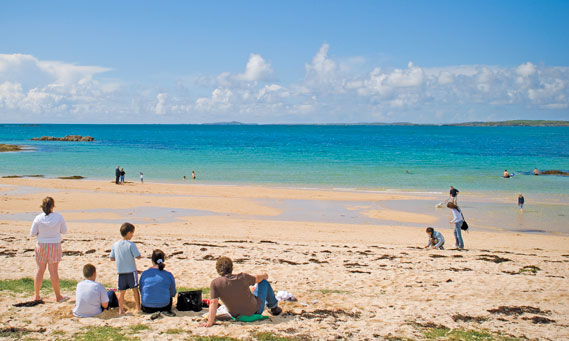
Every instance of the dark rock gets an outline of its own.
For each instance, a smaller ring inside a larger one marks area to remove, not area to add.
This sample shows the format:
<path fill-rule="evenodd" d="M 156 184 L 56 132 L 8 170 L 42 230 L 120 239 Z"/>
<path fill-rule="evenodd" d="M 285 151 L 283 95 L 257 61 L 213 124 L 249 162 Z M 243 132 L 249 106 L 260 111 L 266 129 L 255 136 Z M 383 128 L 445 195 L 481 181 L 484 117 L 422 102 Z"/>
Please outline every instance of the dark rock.
<path fill-rule="evenodd" d="M 94 138 L 90 136 L 72 135 L 68 135 L 62 138 L 58 137 L 48 136 L 44 136 L 37 138 L 33 138 L 30 140 L 51 141 L 66 141 L 79 142 L 92 141 L 96 140 Z"/>
<path fill-rule="evenodd" d="M 548 170 L 541 172 L 540 175 L 554 175 L 569 176 L 569 172 L 562 171 L 558 170 Z"/>

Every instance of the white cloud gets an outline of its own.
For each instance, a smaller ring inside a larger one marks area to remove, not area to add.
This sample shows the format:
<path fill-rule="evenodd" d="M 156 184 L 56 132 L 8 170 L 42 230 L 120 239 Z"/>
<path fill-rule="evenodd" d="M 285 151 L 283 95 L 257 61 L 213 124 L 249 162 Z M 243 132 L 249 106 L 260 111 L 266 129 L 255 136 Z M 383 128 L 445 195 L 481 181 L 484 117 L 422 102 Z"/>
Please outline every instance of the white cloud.
<path fill-rule="evenodd" d="M 159 93 L 156 99 L 157 101 L 155 109 L 155 113 L 158 115 L 164 115 L 166 112 L 166 100 L 168 96 L 166 93 Z"/>
<path fill-rule="evenodd" d="M 195 81 L 189 90 L 179 79 L 146 87 L 140 84 L 126 86 L 128 80 L 109 80 L 101 77 L 109 68 L 97 66 L 84 66 L 58 61 L 41 61 L 33 56 L 20 54 L 0 55 L 0 121 L 24 119 L 34 122 L 58 117 L 71 122 L 78 118 L 90 119 L 94 117 L 107 123 L 109 118 L 116 119 L 117 114 L 138 122 L 154 122 L 158 121 L 185 122 L 239 121 L 268 123 L 273 122 L 368 122 L 380 120 L 441 122 L 493 117 L 509 118 L 531 117 L 535 111 L 552 112 L 559 117 L 569 117 L 569 67 L 553 67 L 527 62 L 515 67 L 504 67 L 488 65 L 454 65 L 443 67 L 426 67 L 410 63 L 404 68 L 369 65 L 362 69 L 365 59 L 360 57 L 331 58 L 329 44 L 322 44 L 310 61 L 304 65 L 305 76 L 298 82 L 284 83 L 278 81 L 271 64 L 258 54 L 251 53 L 242 73 L 232 73 L 221 70 L 216 76 L 196 75 L 184 77 Z"/>
<path fill-rule="evenodd" d="M 235 78 L 239 80 L 250 81 L 259 81 L 268 79 L 268 77 L 272 75 L 273 71 L 271 65 L 264 60 L 261 56 L 257 54 L 251 53 L 244 73 L 238 74 Z"/>

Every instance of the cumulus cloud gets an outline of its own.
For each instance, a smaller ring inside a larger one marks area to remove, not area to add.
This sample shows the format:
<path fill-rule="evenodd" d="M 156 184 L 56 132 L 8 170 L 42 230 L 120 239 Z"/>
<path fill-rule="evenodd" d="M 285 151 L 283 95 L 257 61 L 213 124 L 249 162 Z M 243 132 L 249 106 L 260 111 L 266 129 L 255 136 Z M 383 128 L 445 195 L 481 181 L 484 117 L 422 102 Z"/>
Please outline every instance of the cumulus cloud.
<path fill-rule="evenodd" d="M 263 59 L 261 55 L 251 53 L 244 73 L 238 74 L 235 78 L 239 80 L 250 81 L 256 81 L 265 80 L 273 74 L 273 70 L 270 64 Z"/>
<path fill-rule="evenodd" d="M 454 65 L 443 67 L 426 67 L 409 62 L 406 67 L 372 66 L 362 69 L 364 58 L 356 56 L 337 58 L 330 55 L 330 46 L 325 43 L 316 50 L 313 58 L 304 65 L 304 76 L 297 82 L 285 83 L 277 81 L 272 65 L 259 54 L 251 53 L 242 73 L 233 73 L 222 70 L 216 75 L 194 76 L 195 87 L 187 88 L 178 80 L 149 88 L 139 85 L 129 88 L 116 81 L 105 80 L 102 76 L 109 68 L 97 66 L 84 66 L 58 61 L 43 61 L 29 55 L 0 55 L 0 115 L 27 114 L 31 121 L 46 114 L 54 114 L 63 117 L 94 117 L 92 113 L 106 113 L 111 117 L 118 112 L 133 118 L 133 113 L 143 121 L 154 122 L 158 119 L 185 122 L 196 120 L 203 122 L 234 120 L 250 122 L 368 122 L 380 120 L 423 122 L 438 122 L 479 119 L 488 119 L 488 113 L 512 113 L 499 116 L 504 119 L 521 117 L 518 113 L 524 113 L 529 119 L 535 111 L 556 113 L 567 117 L 569 105 L 569 68 L 548 66 L 527 62 L 514 67 L 504 67 L 488 65 Z"/>
<path fill-rule="evenodd" d="M 155 109 L 155 113 L 158 115 L 164 115 L 166 112 L 166 100 L 168 96 L 166 93 L 159 93 L 156 99 L 157 101 Z"/>
<path fill-rule="evenodd" d="M 37 114 L 48 113 L 87 113 L 102 110 L 102 101 L 107 100 L 109 95 L 118 90 L 119 84 L 111 82 L 101 82 L 93 77 L 99 74 L 109 71 L 109 68 L 94 66 L 83 66 L 57 61 L 41 61 L 31 55 L 19 54 L 0 54 L 0 108 L 12 112 L 33 113 Z"/>

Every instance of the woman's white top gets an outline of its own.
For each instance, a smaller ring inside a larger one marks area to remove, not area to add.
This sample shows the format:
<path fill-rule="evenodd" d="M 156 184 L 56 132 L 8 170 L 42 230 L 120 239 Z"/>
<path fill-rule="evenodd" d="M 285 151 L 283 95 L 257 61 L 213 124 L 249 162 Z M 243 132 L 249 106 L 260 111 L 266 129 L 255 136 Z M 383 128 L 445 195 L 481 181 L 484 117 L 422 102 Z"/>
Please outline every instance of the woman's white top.
<path fill-rule="evenodd" d="M 463 221 L 462 214 L 456 209 L 452 209 L 453 219 L 452 218 L 451 223 L 457 223 Z"/>
<path fill-rule="evenodd" d="M 53 212 L 48 215 L 44 213 L 39 214 L 34 220 L 32 224 L 30 232 L 30 236 L 37 236 L 37 243 L 60 243 L 62 239 L 61 235 L 67 233 L 67 227 L 65 222 L 62 216 L 59 213 Z"/>

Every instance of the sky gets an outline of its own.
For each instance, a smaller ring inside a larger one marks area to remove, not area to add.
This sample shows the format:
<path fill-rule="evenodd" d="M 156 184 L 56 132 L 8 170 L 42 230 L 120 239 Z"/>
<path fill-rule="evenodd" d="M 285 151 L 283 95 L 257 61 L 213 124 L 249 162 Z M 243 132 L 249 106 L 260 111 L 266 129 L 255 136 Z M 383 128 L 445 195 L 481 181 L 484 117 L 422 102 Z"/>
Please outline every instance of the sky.
<path fill-rule="evenodd" d="M 383 122 L 445 123 L 518 119 L 569 119 L 569 1 L 361 1 L 43 1 L 2 1 L 0 8 L 0 123 L 199 123 L 236 121 L 251 123 L 348 123 Z"/>

